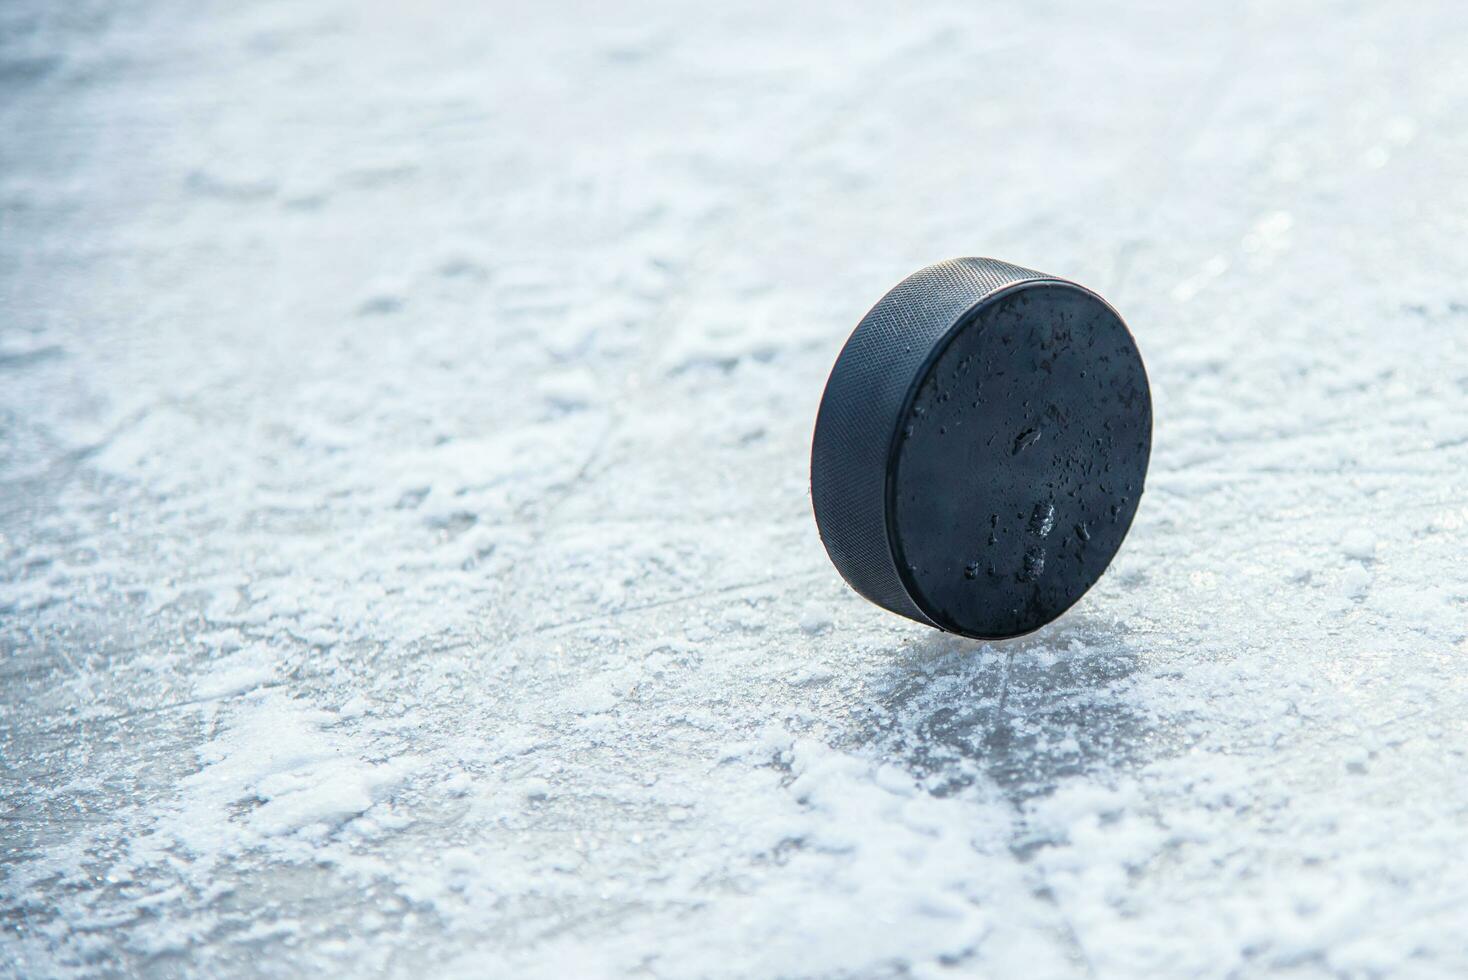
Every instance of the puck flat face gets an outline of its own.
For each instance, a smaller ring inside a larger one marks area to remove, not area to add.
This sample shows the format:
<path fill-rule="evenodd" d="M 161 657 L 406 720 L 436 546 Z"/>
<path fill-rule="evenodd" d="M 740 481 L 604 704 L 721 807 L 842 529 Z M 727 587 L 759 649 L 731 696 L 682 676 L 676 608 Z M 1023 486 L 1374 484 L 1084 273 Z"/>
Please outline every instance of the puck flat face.
<path fill-rule="evenodd" d="M 1150 451 L 1152 414 L 1149 388 L 1140 355 L 1123 321 L 1103 299 L 1073 283 L 987 259 L 959 259 L 929 267 L 903 281 L 864 318 L 840 355 L 822 400 L 812 450 L 812 498 L 823 542 L 841 574 L 864 596 L 895 612 L 957 634 L 992 640 L 1020 635 L 1045 625 L 1069 608 L 1099 579 L 1122 543 L 1141 498 Z"/>

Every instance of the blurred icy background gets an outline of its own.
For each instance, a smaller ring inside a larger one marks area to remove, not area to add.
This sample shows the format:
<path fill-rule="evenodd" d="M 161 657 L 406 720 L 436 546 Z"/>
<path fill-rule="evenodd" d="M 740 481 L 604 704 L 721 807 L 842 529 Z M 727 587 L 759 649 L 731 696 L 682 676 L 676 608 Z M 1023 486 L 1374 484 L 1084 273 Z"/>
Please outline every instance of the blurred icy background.
<path fill-rule="evenodd" d="M 1468 969 L 1468 53 L 1462 4 L 1180 5 L 682 5 L 8 2 L 0 13 L 0 964 L 4 974 L 837 976 L 1458 975 Z M 1091 284 L 1128 317 L 1152 373 L 1157 419 L 1153 474 L 1130 540 L 1102 584 L 1052 628 L 1008 645 L 958 642 L 883 613 L 846 591 L 824 556 L 809 513 L 805 468 L 814 409 L 834 355 L 867 305 L 918 265 L 960 254 L 992 255 Z"/>

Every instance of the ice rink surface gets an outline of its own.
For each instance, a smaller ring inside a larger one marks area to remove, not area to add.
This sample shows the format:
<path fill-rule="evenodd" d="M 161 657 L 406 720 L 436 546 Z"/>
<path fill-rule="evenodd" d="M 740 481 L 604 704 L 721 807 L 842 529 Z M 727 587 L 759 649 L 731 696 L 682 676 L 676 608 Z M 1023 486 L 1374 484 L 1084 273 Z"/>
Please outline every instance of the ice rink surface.
<path fill-rule="evenodd" d="M 1468 19 L 1461 4 L 836 5 L 50 3 L 12 0 L 0 15 L 0 971 L 15 976 L 995 977 L 1464 976 L 1468 966 Z M 816 537 L 806 485 L 810 431 L 827 370 L 854 323 L 903 274 L 951 255 L 990 255 L 1076 279 L 1104 294 L 1128 319 L 1151 373 L 1156 411 L 1154 462 L 1132 535 L 1099 587 L 1052 627 L 1008 644 L 959 641 L 881 612 L 844 588 Z"/>

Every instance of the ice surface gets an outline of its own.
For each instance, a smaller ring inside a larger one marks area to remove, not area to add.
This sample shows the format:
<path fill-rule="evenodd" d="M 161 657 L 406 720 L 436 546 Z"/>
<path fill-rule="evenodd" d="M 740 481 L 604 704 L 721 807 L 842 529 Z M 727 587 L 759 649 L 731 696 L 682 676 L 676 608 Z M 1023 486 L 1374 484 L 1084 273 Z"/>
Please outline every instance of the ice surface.
<path fill-rule="evenodd" d="M 1251 5 L 755 6 L 51 3 L 0 5 L 0 973 L 14 975 L 777 976 L 1461 976 L 1468 972 L 1468 247 L 1468 73 L 1460 5 Z M 836 350 L 880 292 L 922 264 L 962 254 L 993 255 L 1093 285 L 1129 319 L 1152 376 L 1157 420 L 1152 475 L 1130 538 L 1100 586 L 1051 628 L 1005 645 L 960 642 L 886 614 L 845 590 L 823 554 L 809 510 L 806 467 L 813 412 Z"/>

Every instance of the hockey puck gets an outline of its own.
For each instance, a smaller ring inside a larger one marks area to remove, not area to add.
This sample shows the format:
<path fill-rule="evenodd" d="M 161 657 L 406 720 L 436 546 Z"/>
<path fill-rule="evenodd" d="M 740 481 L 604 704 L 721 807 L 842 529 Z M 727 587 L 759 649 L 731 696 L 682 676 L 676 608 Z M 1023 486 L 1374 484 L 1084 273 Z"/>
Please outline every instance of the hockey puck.
<path fill-rule="evenodd" d="M 987 258 L 960 258 L 929 266 L 903 280 L 866 313 L 838 356 L 826 386 L 815 425 L 811 464 L 812 500 L 820 536 L 835 567 L 859 594 L 893 612 L 949 632 L 986 640 L 1031 633 L 1065 612 L 1098 580 L 1121 545 L 1139 504 L 1150 454 L 1152 417 L 1149 385 L 1139 353 L 1123 320 L 1102 298 L 1075 283 Z"/>

